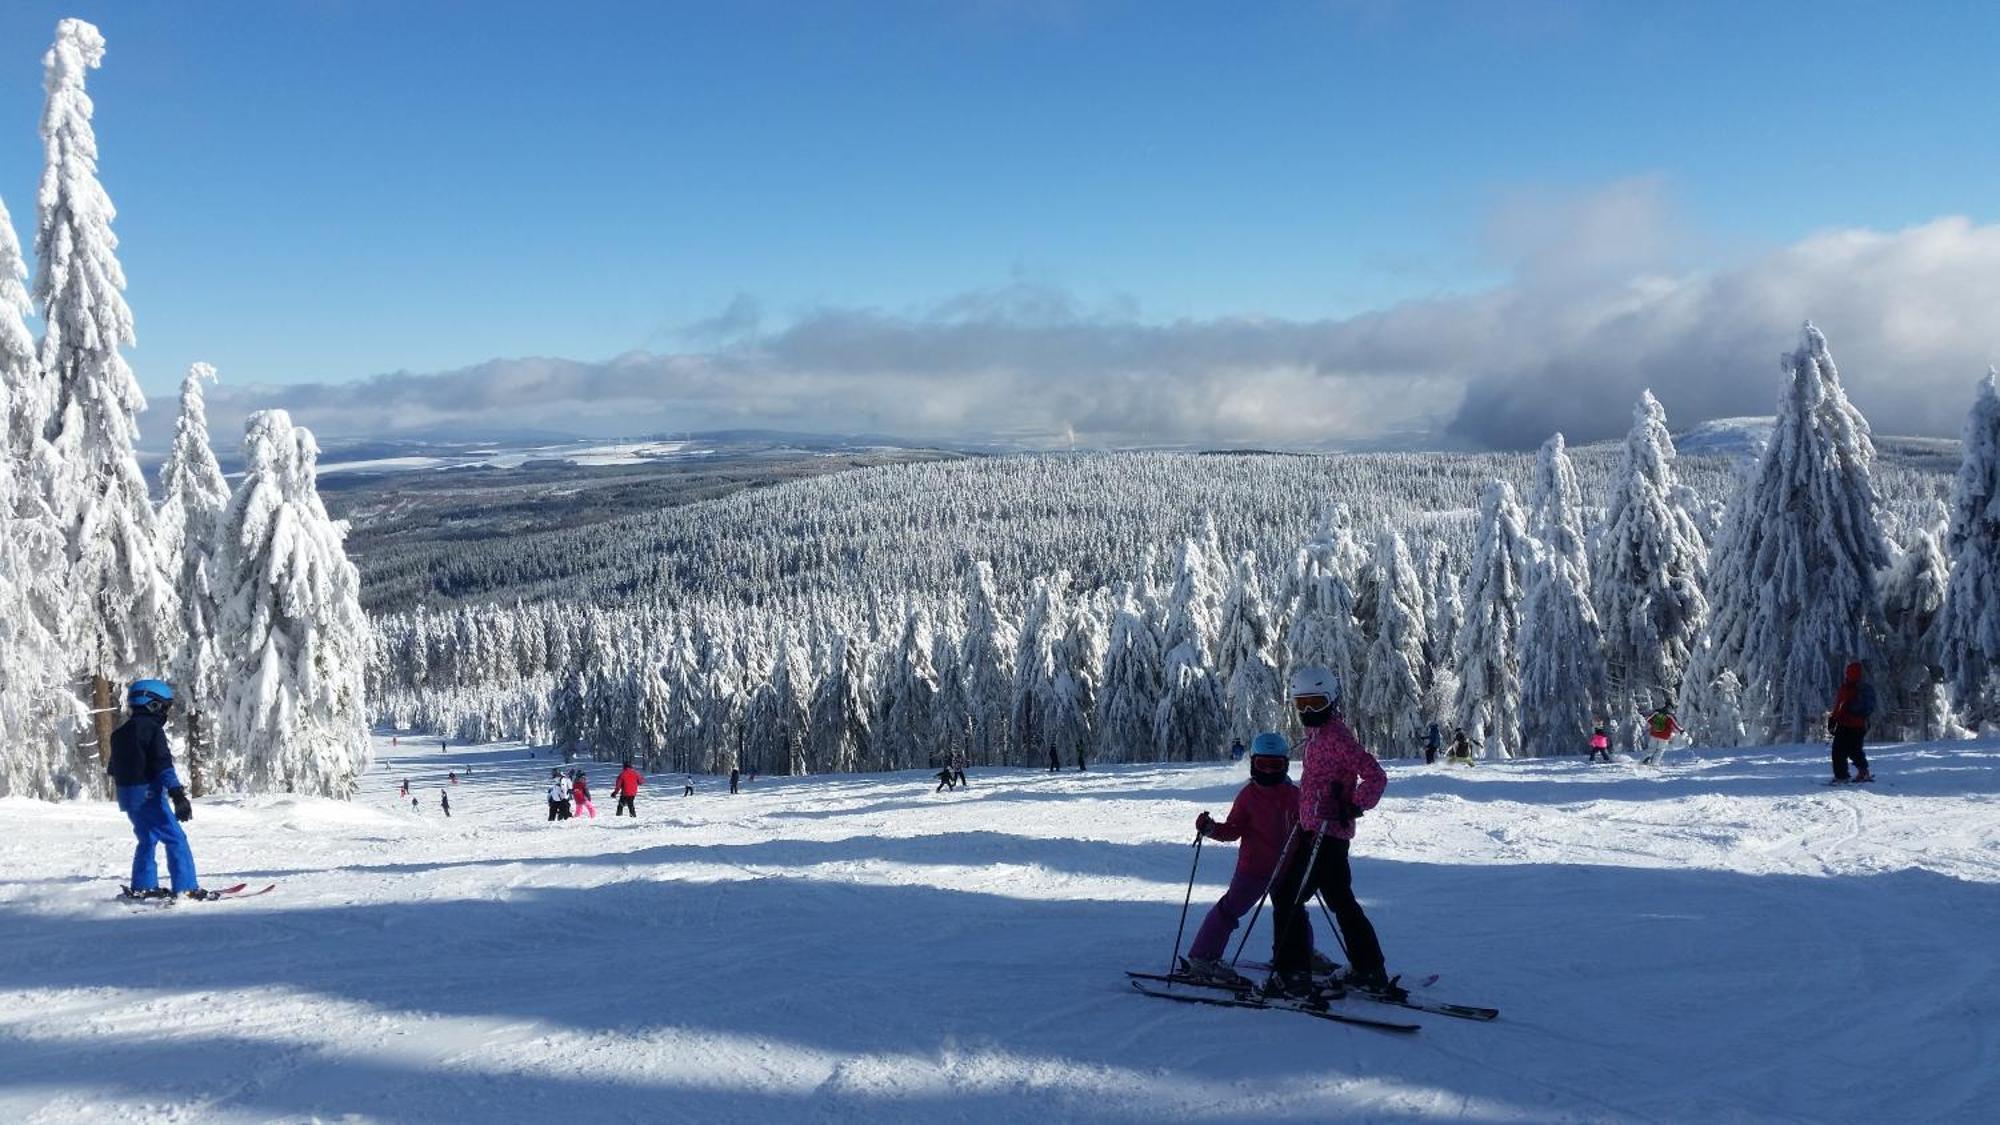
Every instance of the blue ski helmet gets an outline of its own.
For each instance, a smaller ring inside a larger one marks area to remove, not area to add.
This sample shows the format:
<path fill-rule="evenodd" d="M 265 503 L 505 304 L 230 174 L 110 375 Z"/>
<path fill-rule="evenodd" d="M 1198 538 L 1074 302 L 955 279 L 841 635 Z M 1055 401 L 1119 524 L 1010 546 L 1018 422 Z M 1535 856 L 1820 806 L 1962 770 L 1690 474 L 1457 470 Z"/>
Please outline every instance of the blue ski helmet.
<path fill-rule="evenodd" d="M 175 697 L 171 685 L 156 679 L 141 679 L 131 683 L 128 689 L 128 705 L 136 709 L 149 709 L 156 705 L 171 703 Z"/>
<path fill-rule="evenodd" d="M 1268 757 L 1289 758 L 1290 748 L 1288 741 L 1282 734 L 1272 731 L 1266 731 L 1257 735 L 1253 740 L 1250 752 L 1251 757 Z"/>

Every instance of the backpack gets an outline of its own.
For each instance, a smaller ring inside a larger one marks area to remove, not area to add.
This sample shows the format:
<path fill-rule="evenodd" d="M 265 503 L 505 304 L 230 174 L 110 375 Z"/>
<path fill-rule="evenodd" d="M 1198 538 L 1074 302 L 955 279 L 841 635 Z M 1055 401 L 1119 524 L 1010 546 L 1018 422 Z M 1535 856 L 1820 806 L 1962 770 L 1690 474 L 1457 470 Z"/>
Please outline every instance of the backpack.
<path fill-rule="evenodd" d="M 1871 717 L 1877 705 L 1876 693 L 1871 683 L 1864 681 L 1857 685 L 1856 693 L 1848 708 L 1849 713 L 1856 717 L 1864 720 Z"/>

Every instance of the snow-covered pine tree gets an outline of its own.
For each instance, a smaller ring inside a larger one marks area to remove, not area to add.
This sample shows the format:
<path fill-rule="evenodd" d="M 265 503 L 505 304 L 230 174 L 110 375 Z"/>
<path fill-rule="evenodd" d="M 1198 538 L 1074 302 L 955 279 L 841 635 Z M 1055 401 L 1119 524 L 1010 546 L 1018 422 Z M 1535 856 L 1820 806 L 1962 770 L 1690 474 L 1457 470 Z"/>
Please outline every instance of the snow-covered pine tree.
<path fill-rule="evenodd" d="M 1441 721 L 1455 709 L 1459 682 L 1456 664 L 1456 641 L 1465 619 L 1461 592 L 1462 581 L 1454 568 L 1451 554 L 1442 543 L 1432 543 L 1430 559 L 1426 658 L 1429 680 L 1422 708 L 1426 728 L 1430 721 Z"/>
<path fill-rule="evenodd" d="M 1870 729 L 1881 739 L 1936 740 L 1956 736 L 1961 730 L 1953 720 L 1945 688 L 1941 651 L 1942 620 L 1949 579 L 1948 566 L 1934 528 L 1914 527 L 1908 534 L 1882 584 L 1886 634 L 1876 680 L 1879 707 Z"/>
<path fill-rule="evenodd" d="M 1346 684 L 1355 683 L 1362 655 L 1352 570 L 1354 552 L 1351 536 L 1342 522 L 1345 509 L 1330 505 L 1311 539 L 1304 545 L 1297 563 L 1297 600 L 1291 614 L 1291 629 L 1284 641 L 1291 668 L 1314 664 L 1331 669 Z"/>
<path fill-rule="evenodd" d="M 1108 642 L 1092 596 L 1078 596 L 1071 601 L 1067 621 L 1054 651 L 1055 684 L 1041 722 L 1050 745 L 1059 751 L 1070 750 L 1079 769 L 1083 768 L 1094 733 L 1099 678 Z"/>
<path fill-rule="evenodd" d="M 1456 720 L 1471 738 L 1481 740 L 1487 757 L 1511 756 L 1521 751 L 1521 690 L 1519 652 L 1525 576 L 1532 562 L 1533 549 L 1523 525 L 1523 515 L 1511 484 L 1496 479 L 1482 490 L 1476 544 L 1465 591 L 1466 619 L 1457 639 L 1457 665 L 1460 681 Z"/>
<path fill-rule="evenodd" d="M 1539 450 L 1530 499 L 1530 533 L 1546 548 L 1568 561 L 1587 586 L 1589 569 L 1582 515 L 1581 492 L 1575 468 L 1566 450 L 1564 436 L 1559 432 L 1552 435 Z"/>
<path fill-rule="evenodd" d="M 1993 370 L 1989 370 L 1963 429 L 1962 459 L 1954 489 L 1947 543 L 1952 562 L 1946 608 L 1941 628 L 1941 661 L 1960 720 L 1975 730 L 2000 728 L 2000 395 Z"/>
<path fill-rule="evenodd" d="M 217 560 L 218 590 L 222 597 L 218 633 L 224 639 L 223 742 L 245 760 L 243 777 L 212 777 L 214 784 L 348 797 L 371 756 L 361 679 L 372 634 L 360 606 L 358 574 L 343 550 L 345 525 L 329 519 L 315 489 L 317 447 L 309 431 L 294 427 L 283 410 L 254 413 L 247 422 L 244 449 L 245 472 L 222 519 Z"/>
<path fill-rule="evenodd" d="M 97 150 L 84 74 L 101 63 L 105 42 L 95 25 L 65 18 L 44 60 L 46 101 L 40 127 L 46 158 L 38 199 L 34 301 L 44 327 L 38 364 L 55 389 L 44 431 L 61 466 L 61 477 L 48 499 L 66 538 L 67 564 L 62 577 L 68 608 L 61 641 L 90 685 L 97 762 L 106 760 L 117 704 L 115 685 L 142 673 L 159 675 L 176 646 L 167 639 L 176 615 L 173 587 L 156 552 L 153 512 L 146 483 L 134 453 L 136 418 L 146 402 L 119 349 L 134 342 L 131 314 L 121 294 L 125 282 L 110 224 L 116 213 L 96 176 Z M 99 769 L 77 761 L 77 774 L 104 785 Z"/>
<path fill-rule="evenodd" d="M 1783 359 L 1788 378 L 1770 441 L 1732 506 L 1712 557 L 1710 588 L 1716 593 L 1705 643 L 1690 665 L 1686 700 L 1697 736 L 1714 737 L 1700 725 L 1711 706 L 1708 690 L 1723 669 L 1736 670 L 1743 681 L 1743 710 L 1753 738 L 1796 743 L 1818 735 L 1846 662 L 1875 658 L 1884 633 L 1879 577 L 1891 558 L 1870 474 L 1874 453 L 1867 422 L 1848 401 L 1823 335 L 1808 322 L 1800 348 Z"/>
<path fill-rule="evenodd" d="M 1222 604 L 1217 647 L 1217 674 L 1223 686 L 1228 713 L 1228 736 L 1249 743 L 1258 732 L 1277 729 L 1284 692 L 1279 678 L 1280 652 L 1260 586 L 1255 554 L 1246 552 L 1239 556 Z"/>
<path fill-rule="evenodd" d="M 999 764 L 1008 760 L 1009 735 L 1017 630 L 1001 608 L 993 571 L 988 561 L 972 561 L 965 571 L 966 619 L 960 656 L 970 729 L 969 754 L 976 764 Z"/>
<path fill-rule="evenodd" d="M 69 687 L 58 679 L 63 663 L 50 627 L 59 620 L 52 601 L 56 588 L 46 576 L 52 560 L 61 559 L 61 538 L 36 486 L 35 461 L 47 458 L 36 403 L 40 379 L 33 341 L 24 321 L 29 309 L 25 271 L 10 216 L 0 200 L 0 685 L 0 747 L 0 794 L 52 798 L 63 793 L 57 778 L 66 761 L 61 735 L 69 704 Z"/>
<path fill-rule="evenodd" d="M 905 769 L 925 764 L 935 741 L 934 708 L 939 686 L 937 672 L 932 659 L 932 633 L 928 612 L 916 598 L 906 598 L 902 626 L 877 694 L 878 711 L 875 744 L 884 769 Z"/>
<path fill-rule="evenodd" d="M 207 791 L 206 761 L 212 745 L 211 718 L 221 700 L 221 651 L 216 631 L 219 608 L 215 579 L 217 531 L 231 493 L 211 447 L 201 382 L 216 378 L 213 366 L 196 362 L 182 382 L 179 413 L 173 443 L 161 469 L 162 499 L 157 513 L 159 550 L 169 573 L 175 575 L 180 608 L 180 637 L 170 674 L 178 696 L 176 710 L 185 731 L 183 750 L 189 788 L 198 797 Z"/>
<path fill-rule="evenodd" d="M 1427 724 L 1422 707 L 1428 675 L 1424 657 L 1422 581 L 1399 532 L 1384 529 L 1378 536 L 1373 565 L 1377 603 L 1373 616 L 1377 630 L 1368 650 L 1360 683 L 1353 685 L 1346 713 L 1363 743 L 1379 756 L 1400 755 L 1414 751 Z"/>
<path fill-rule="evenodd" d="M 1101 688 L 1098 699 L 1099 756 L 1115 762 L 1137 761 L 1151 752 L 1155 719 L 1161 696 L 1162 653 L 1134 584 L 1127 583 L 1115 608 L 1102 666 Z"/>
<path fill-rule="evenodd" d="M 1585 752 L 1594 724 L 1605 717 L 1605 682 L 1602 637 L 1584 577 L 1571 558 L 1544 544 L 1530 567 L 1520 636 L 1522 753 L 1533 757 Z"/>
<path fill-rule="evenodd" d="M 1038 764 L 1062 748 L 1051 742 L 1042 722 L 1051 708 L 1058 673 L 1055 652 L 1065 619 L 1061 588 L 1069 581 L 1067 574 L 1059 574 L 1052 580 L 1048 575 L 1033 578 L 1027 599 L 1028 607 L 1016 640 L 1011 715 L 1015 760 L 1027 764 Z"/>
<path fill-rule="evenodd" d="M 873 690 L 867 673 L 868 655 L 864 640 L 836 629 L 830 638 L 823 673 L 815 692 L 812 710 L 811 731 L 814 772 L 852 772 L 870 755 L 869 699 Z"/>
<path fill-rule="evenodd" d="M 1676 698 L 1709 607 L 1702 588 L 1706 546 L 1695 520 L 1675 499 L 1679 489 L 1673 465 L 1676 454 L 1660 402 L 1647 390 L 1636 405 L 1621 464 L 1611 490 L 1605 522 L 1593 538 L 1592 597 L 1603 637 L 1607 679 L 1607 715 L 1614 738 L 1628 750 L 1640 735 L 1638 719 L 1666 701 Z M 1715 731 L 1705 729 L 1704 737 L 1714 739 Z"/>
<path fill-rule="evenodd" d="M 1161 695 L 1156 708 L 1153 740 L 1157 755 L 1164 760 L 1192 761 L 1209 759 L 1219 753 L 1226 741 L 1227 716 L 1221 689 L 1207 655 L 1215 629 L 1213 621 L 1214 592 L 1207 588 L 1207 569 L 1201 547 L 1192 539 L 1184 545 L 1181 565 L 1171 597 L 1167 633 L 1167 650 Z"/>

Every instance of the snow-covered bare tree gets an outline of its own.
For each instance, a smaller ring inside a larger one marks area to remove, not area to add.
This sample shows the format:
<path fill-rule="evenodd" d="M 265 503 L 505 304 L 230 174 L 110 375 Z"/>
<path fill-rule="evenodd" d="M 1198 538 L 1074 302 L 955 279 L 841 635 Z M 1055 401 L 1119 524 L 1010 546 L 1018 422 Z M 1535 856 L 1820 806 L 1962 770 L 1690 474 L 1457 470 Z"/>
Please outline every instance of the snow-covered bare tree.
<path fill-rule="evenodd" d="M 221 522 L 217 559 L 218 590 L 222 597 L 218 633 L 225 639 L 222 706 L 225 754 L 215 756 L 214 784 L 348 797 L 371 756 L 361 678 L 372 637 L 359 602 L 359 580 L 343 546 L 346 527 L 328 517 L 316 489 L 317 446 L 308 430 L 294 427 L 285 411 L 268 410 L 249 417 L 243 451 L 245 470 Z M 233 776 L 223 767 L 233 754 L 242 759 L 242 773 Z"/>
<path fill-rule="evenodd" d="M 1613 482 L 1605 521 L 1593 539 L 1592 598 L 1603 638 L 1606 673 L 1606 717 L 1619 744 L 1629 749 L 1640 735 L 1638 719 L 1664 702 L 1678 698 L 1687 665 L 1707 616 L 1708 603 L 1702 591 L 1706 546 L 1695 520 L 1675 499 L 1679 486 L 1674 470 L 1675 450 L 1660 403 L 1649 390 L 1641 394 L 1625 444 L 1622 464 Z"/>
<path fill-rule="evenodd" d="M 1347 708 L 1348 718 L 1365 745 L 1380 756 L 1400 755 L 1414 751 L 1426 722 L 1422 708 L 1428 671 L 1425 661 L 1422 580 L 1399 533 L 1386 529 L 1378 535 L 1374 563 L 1376 599 L 1375 632 L 1366 656 L 1364 671 Z"/>
<path fill-rule="evenodd" d="M 1466 619 L 1457 639 L 1457 660 L 1460 679 L 1456 722 L 1473 738 L 1482 740 L 1486 757 L 1511 756 L 1521 751 L 1520 636 L 1526 576 L 1533 559 L 1533 547 L 1523 525 L 1524 517 L 1511 484 L 1495 480 L 1482 491 L 1476 546 L 1466 582 Z"/>
<path fill-rule="evenodd" d="M 1953 493 L 1947 547 L 1952 561 L 1946 607 L 1941 628 L 1941 661 L 1960 720 L 1976 730 L 2000 727 L 2000 392 L 1996 392 L 1996 375 L 1989 369 L 1963 429 L 1962 458 Z"/>
<path fill-rule="evenodd" d="M 1712 708 L 1707 691 L 1722 670 L 1735 670 L 1743 681 L 1743 709 L 1752 738 L 1799 743 L 1818 733 L 1846 662 L 1876 657 L 1884 632 L 1879 577 L 1891 560 L 1890 544 L 1881 527 L 1871 473 L 1874 451 L 1866 421 L 1848 401 L 1824 337 L 1808 322 L 1799 348 L 1784 358 L 1787 382 L 1769 443 L 1731 506 L 1710 565 L 1713 610 L 1704 644 L 1689 666 L 1686 701 L 1698 736 L 1714 737 L 1699 725 Z"/>
<path fill-rule="evenodd" d="M 134 453 L 136 417 L 146 403 L 120 349 L 134 342 L 131 313 L 121 293 L 125 283 L 111 224 L 116 212 L 97 178 L 97 148 L 84 74 L 103 60 L 104 40 L 95 25 L 65 18 L 44 60 L 46 101 L 40 125 L 46 160 L 38 196 L 34 301 L 44 327 L 38 363 L 55 390 L 43 428 L 62 470 L 49 501 L 66 539 L 67 563 L 62 576 L 68 607 L 61 640 L 90 684 L 99 762 L 106 760 L 116 705 L 115 684 L 142 672 L 159 674 L 176 646 L 168 639 L 176 613 L 172 584 L 157 555 L 153 514 L 146 483 Z"/>
<path fill-rule="evenodd" d="M 198 796 L 206 792 L 205 759 L 212 740 L 208 722 L 220 703 L 222 654 L 216 631 L 219 610 L 215 570 L 216 533 L 231 496 L 210 442 L 201 382 L 216 378 L 213 366 L 196 362 L 182 382 L 179 413 L 172 446 L 161 468 L 162 499 L 157 513 L 159 549 L 169 573 L 175 576 L 180 608 L 180 636 L 171 667 L 178 698 L 176 708 L 186 731 L 184 750 L 190 790 Z"/>

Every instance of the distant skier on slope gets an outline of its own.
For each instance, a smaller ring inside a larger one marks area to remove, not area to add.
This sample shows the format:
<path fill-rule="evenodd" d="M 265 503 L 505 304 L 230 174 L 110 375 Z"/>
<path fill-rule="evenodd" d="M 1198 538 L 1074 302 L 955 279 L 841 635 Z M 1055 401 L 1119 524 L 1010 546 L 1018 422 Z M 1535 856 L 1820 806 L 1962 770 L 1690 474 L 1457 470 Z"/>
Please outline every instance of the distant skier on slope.
<path fill-rule="evenodd" d="M 1231 933 L 1271 887 L 1273 875 L 1293 844 L 1298 815 L 1298 790 L 1289 777 L 1289 744 L 1279 732 L 1263 732 L 1254 737 L 1249 752 L 1250 779 L 1236 795 L 1225 820 L 1215 821 L 1206 810 L 1197 817 L 1197 832 L 1220 842 L 1241 841 L 1235 870 L 1227 890 L 1206 915 L 1183 963 L 1183 970 L 1195 978 L 1233 985 L 1250 983 L 1221 960 Z M 1311 934 L 1309 922 L 1301 922 L 1309 949 Z"/>
<path fill-rule="evenodd" d="M 954 789 L 955 783 L 952 768 L 948 763 L 935 775 L 938 779 L 938 784 L 933 793 Z"/>
<path fill-rule="evenodd" d="M 1316 893 L 1331 909 L 1344 940 L 1351 966 L 1342 984 L 1375 994 L 1394 994 L 1376 932 L 1353 893 L 1349 851 L 1360 815 L 1377 805 L 1386 787 L 1386 773 L 1343 721 L 1339 678 L 1325 667 L 1307 666 L 1294 671 L 1290 692 L 1301 723 L 1310 731 L 1305 746 L 1299 798 L 1299 840 L 1271 892 L 1274 931 L 1271 986 L 1286 993 L 1310 994 L 1314 988 L 1310 972 L 1311 946 L 1304 905 Z"/>
<path fill-rule="evenodd" d="M 451 807 L 447 790 L 441 789 L 440 791 L 441 805 L 443 814 L 446 818 L 450 818 L 451 814 Z"/>
<path fill-rule="evenodd" d="M 1435 764 L 1437 757 L 1442 745 L 1442 739 L 1440 726 L 1438 722 L 1432 721 L 1428 726 L 1423 742 L 1425 761 L 1427 765 Z"/>
<path fill-rule="evenodd" d="M 622 763 L 622 768 L 614 781 L 614 794 L 617 798 L 613 816 L 629 814 L 636 818 L 636 796 L 643 779 L 629 758 Z"/>
<path fill-rule="evenodd" d="M 140 679 L 128 687 L 129 718 L 113 732 L 107 770 L 114 783 L 118 807 L 127 815 L 137 840 L 126 897 L 144 898 L 161 896 L 205 898 L 209 895 L 199 886 L 194 858 L 182 825 L 193 818 L 192 805 L 176 772 L 164 725 L 175 696 L 170 685 L 155 679 Z M 164 893 L 159 889 L 155 848 L 165 846 L 172 890 Z"/>
<path fill-rule="evenodd" d="M 684 774 L 683 791 L 682 796 L 687 798 L 695 794 L 695 785 L 691 774 Z"/>
<path fill-rule="evenodd" d="M 579 769 L 572 772 L 571 779 L 571 789 L 574 815 L 581 816 L 587 814 L 592 820 L 596 816 L 595 809 L 592 801 L 587 778 L 583 770 Z"/>
<path fill-rule="evenodd" d="M 954 787 L 970 787 L 965 772 L 967 764 L 967 759 L 963 753 L 954 753 L 951 760 L 951 768 L 953 773 Z"/>
<path fill-rule="evenodd" d="M 1827 720 L 1827 729 L 1832 738 L 1831 756 L 1834 782 L 1848 782 L 1850 760 L 1857 771 L 1851 779 L 1857 782 L 1874 781 L 1865 755 L 1864 746 L 1870 719 L 1876 708 L 1876 691 L 1867 679 L 1864 664 L 1853 661 L 1846 666 L 1843 681 L 1836 693 L 1834 706 Z"/>
<path fill-rule="evenodd" d="M 1460 762 L 1470 768 L 1475 765 L 1472 750 L 1472 744 L 1465 732 L 1462 728 L 1455 728 L 1448 758 L 1448 764 L 1452 762 Z"/>
<path fill-rule="evenodd" d="M 1609 751 L 1609 739 L 1607 729 L 1603 723 L 1598 723 L 1589 739 L 1589 762 L 1597 762 L 1600 758 L 1607 764 L 1611 762 Z"/>
<path fill-rule="evenodd" d="M 400 795 L 404 797 L 410 796 L 410 787 L 408 779 L 406 778 L 401 781 Z"/>
<path fill-rule="evenodd" d="M 732 766 L 729 772 L 728 782 L 729 786 L 729 793 L 733 795 L 738 794 L 740 787 L 740 768 Z"/>
<path fill-rule="evenodd" d="M 560 770 L 552 770 L 546 794 L 549 805 L 548 814 L 548 821 L 552 822 L 570 818 L 569 802 L 570 796 L 568 786 Z"/>
<path fill-rule="evenodd" d="M 1681 726 L 1673 712 L 1673 701 L 1669 699 L 1647 717 L 1647 735 L 1654 742 L 1653 749 L 1642 758 L 1642 764 L 1653 764 L 1657 761 L 1664 765 L 1664 755 L 1671 746 L 1675 736 L 1684 732 L 1685 728 Z"/>

